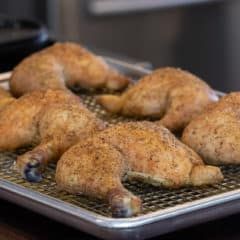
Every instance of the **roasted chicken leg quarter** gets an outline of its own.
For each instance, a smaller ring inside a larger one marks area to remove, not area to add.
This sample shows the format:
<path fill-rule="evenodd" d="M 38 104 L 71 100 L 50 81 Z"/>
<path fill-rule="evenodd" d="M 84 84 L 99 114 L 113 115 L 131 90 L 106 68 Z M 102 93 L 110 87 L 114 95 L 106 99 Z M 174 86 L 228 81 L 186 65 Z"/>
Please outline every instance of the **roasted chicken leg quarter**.
<path fill-rule="evenodd" d="M 17 97 L 34 90 L 61 89 L 65 89 L 67 87 L 78 90 L 80 88 L 106 88 L 112 90 L 116 90 L 121 89 L 127 86 L 129 82 L 129 78 L 120 74 L 114 69 L 110 68 L 101 57 L 96 56 L 79 45 L 72 43 L 57 43 L 52 46 L 31 55 L 18 64 L 13 71 L 10 81 L 10 88 L 13 95 Z"/>
<path fill-rule="evenodd" d="M 16 100 L 4 91 L 0 95 L 0 151 L 15 150 L 15 149 L 32 145 L 36 145 L 33 149 L 18 157 L 16 164 L 17 169 L 20 171 L 23 177 L 30 181 L 41 181 L 41 172 L 46 164 L 53 161 L 57 161 L 63 152 L 83 138 L 84 139 L 104 127 L 104 124 L 98 119 L 80 103 L 80 99 L 69 92 L 60 90 L 52 90 L 32 92 L 23 96 Z"/>
<path fill-rule="evenodd" d="M 166 128 L 149 122 L 134 122 L 132 123 L 122 123 L 104 130 L 90 137 L 86 141 L 81 141 L 64 153 L 57 165 L 56 176 L 56 182 L 60 189 L 63 189 L 71 193 L 82 193 L 86 195 L 101 198 L 108 201 L 112 210 L 113 216 L 118 217 L 129 217 L 139 213 L 141 210 L 141 199 L 127 190 L 122 184 L 123 178 L 135 179 L 145 181 L 151 184 L 168 188 L 175 188 L 187 186 L 198 186 L 217 183 L 223 179 L 220 169 L 216 167 L 204 165 L 203 161 L 195 152 L 175 138 Z"/>
<path fill-rule="evenodd" d="M 130 116 L 145 117 L 149 117 L 161 120 L 158 122 L 160 123 L 172 131 L 182 130 L 190 121 L 195 116 L 201 112 L 208 104 L 218 100 L 217 96 L 211 88 L 203 81 L 189 72 L 174 68 L 167 67 L 159 69 L 141 79 L 134 85 L 128 89 L 120 96 L 114 95 L 103 95 L 98 98 L 98 102 L 110 112 Z"/>
<path fill-rule="evenodd" d="M 183 132 L 182 141 L 188 145 L 201 155 L 205 159 L 207 163 L 216 165 L 225 164 L 240 164 L 240 92 L 236 92 L 227 95 L 223 97 L 220 101 L 212 105 L 205 111 L 200 115 L 192 120 Z"/>

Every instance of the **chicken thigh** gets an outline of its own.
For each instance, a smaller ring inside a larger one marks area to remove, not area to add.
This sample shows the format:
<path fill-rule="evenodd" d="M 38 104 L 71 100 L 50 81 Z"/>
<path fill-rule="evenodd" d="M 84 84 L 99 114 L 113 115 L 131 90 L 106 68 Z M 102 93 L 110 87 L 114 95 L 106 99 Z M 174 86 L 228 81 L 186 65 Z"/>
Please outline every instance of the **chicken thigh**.
<path fill-rule="evenodd" d="M 205 159 L 207 163 L 216 165 L 223 164 L 240 164 L 240 92 L 236 92 L 227 95 L 222 98 L 219 102 L 209 106 L 207 110 L 197 117 L 193 119 L 190 123 L 185 129 L 182 136 L 182 141 L 191 147 Z"/>
<path fill-rule="evenodd" d="M 52 161 L 57 161 L 63 152 L 83 138 L 83 139 L 104 127 L 104 124 L 98 119 L 80 103 L 80 99 L 69 92 L 58 90 L 49 90 L 47 91 L 38 91 L 27 94 L 18 99 L 7 96 L 5 97 L 10 100 L 0 110 L 0 151 L 15 150 L 15 149 L 32 145 L 37 145 L 34 149 L 18 157 L 16 164 L 17 169 L 20 171 L 23 177 L 30 181 L 41 181 L 41 172 L 46 164 Z M 0 92 L 0 107 L 4 97 Z"/>
<path fill-rule="evenodd" d="M 110 112 L 129 116 L 150 117 L 160 119 L 160 123 L 172 131 L 179 130 L 185 127 L 194 116 L 198 114 L 210 103 L 218 100 L 218 98 L 212 89 L 204 82 L 190 73 L 179 69 L 167 67 L 169 68 L 165 68 L 159 69 L 144 77 L 138 82 L 127 90 L 120 96 L 114 95 L 103 95 L 98 98 L 98 102 Z"/>
<path fill-rule="evenodd" d="M 71 193 L 82 193 L 86 195 L 101 198 L 108 201 L 112 210 L 113 216 L 118 217 L 129 217 L 138 213 L 141 211 L 141 200 L 122 186 L 122 180 L 126 177 L 130 179 L 135 179 L 145 181 L 151 184 L 168 188 L 176 188 L 186 186 L 198 186 L 217 183 L 223 179 L 220 169 L 216 167 L 204 165 L 203 161 L 195 152 L 175 138 L 167 129 L 150 122 L 133 122 L 131 123 L 122 123 L 106 129 L 90 137 L 85 141 L 81 141 L 64 153 L 57 165 L 56 176 L 56 181 L 60 189 L 63 189 Z"/>
<path fill-rule="evenodd" d="M 65 89 L 67 87 L 75 89 L 82 88 L 105 88 L 115 90 L 121 89 L 127 86 L 129 82 L 128 78 L 120 74 L 115 70 L 109 67 L 102 58 L 94 55 L 87 50 L 76 44 L 72 43 L 57 43 L 24 59 L 13 71 L 10 81 L 10 88 L 13 95 L 17 97 L 34 90 L 59 89 Z"/>

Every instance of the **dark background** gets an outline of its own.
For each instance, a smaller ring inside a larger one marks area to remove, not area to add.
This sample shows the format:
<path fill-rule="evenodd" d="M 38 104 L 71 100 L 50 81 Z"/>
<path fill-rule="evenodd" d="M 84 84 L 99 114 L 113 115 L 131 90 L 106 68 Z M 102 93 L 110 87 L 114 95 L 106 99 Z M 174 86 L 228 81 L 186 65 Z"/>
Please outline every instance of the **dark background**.
<path fill-rule="evenodd" d="M 240 0 L 210 1 L 200 4 L 175 6 L 171 8 L 164 7 L 138 12 L 125 12 L 121 14 L 103 15 L 97 16 L 90 12 L 88 7 L 92 0 L 20 0 L 0 0 L 0 12 L 13 17 L 21 17 L 38 20 L 45 24 L 54 38 L 61 40 L 71 40 L 79 42 L 90 47 L 106 51 L 106 53 L 114 53 L 120 56 L 126 56 L 143 61 L 148 61 L 152 63 L 155 68 L 168 65 L 181 67 L 190 71 L 198 75 L 211 84 L 213 87 L 223 91 L 231 91 L 240 89 L 240 80 L 239 82 L 240 69 L 239 65 L 240 59 L 240 29 L 239 25 L 240 19 Z"/>
<path fill-rule="evenodd" d="M 53 240 L 57 239 L 76 240 L 97 240 L 97 238 L 84 233 L 37 214 L 7 202 L 0 200 L 0 240 Z M 240 215 L 235 215 L 216 221 L 209 222 L 169 234 L 153 238 L 150 240 L 240 240 L 240 234 L 239 225 L 240 219 Z"/>

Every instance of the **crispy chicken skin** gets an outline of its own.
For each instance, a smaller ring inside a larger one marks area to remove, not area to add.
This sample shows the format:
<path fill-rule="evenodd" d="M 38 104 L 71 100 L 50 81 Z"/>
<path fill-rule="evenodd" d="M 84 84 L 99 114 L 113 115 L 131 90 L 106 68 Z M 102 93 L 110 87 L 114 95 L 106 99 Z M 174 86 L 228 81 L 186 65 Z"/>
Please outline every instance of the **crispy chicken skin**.
<path fill-rule="evenodd" d="M 0 100 L 7 98 L 8 98 L 12 97 L 11 93 L 3 88 L 1 86 L 0 88 Z"/>
<path fill-rule="evenodd" d="M 71 193 L 79 193 L 104 199 L 108 201 L 111 207 L 113 216 L 118 217 L 129 217 L 141 212 L 141 200 L 126 189 L 124 187 L 121 182 L 124 178 L 135 179 L 148 182 L 151 184 L 168 188 L 176 188 L 190 185 L 193 186 L 198 186 L 217 183 L 223 179 L 220 169 L 216 167 L 204 165 L 203 161 L 195 152 L 175 138 L 167 129 L 159 125 L 149 122 L 132 122 L 128 123 L 122 123 L 106 129 L 90 137 L 85 141 L 81 141 L 64 153 L 57 165 L 56 176 L 56 181 L 60 189 L 66 190 Z"/>
<path fill-rule="evenodd" d="M 6 90 L 1 87 L 0 88 L 0 111 L 7 105 L 11 102 L 15 100 L 14 99 L 9 91 Z"/>
<path fill-rule="evenodd" d="M 46 91 L 37 91 L 29 93 L 17 99 L 7 96 L 11 101 L 0 109 L 0 151 L 12 150 L 31 145 L 37 145 L 34 149 L 18 157 L 16 164 L 17 169 L 20 171 L 23 177 L 30 181 L 41 181 L 41 172 L 46 164 L 52 161 L 57 161 L 63 152 L 83 138 L 83 139 L 94 133 L 94 132 L 103 128 L 103 123 L 99 120 L 80 103 L 80 99 L 69 92 L 60 90 L 48 90 Z M 3 97 L 0 91 L 0 105 Z"/>
<path fill-rule="evenodd" d="M 159 69 L 144 77 L 133 86 L 126 90 L 121 96 L 111 95 L 103 95 L 98 98 L 98 102 L 110 112 L 131 116 L 146 117 L 153 117 L 161 120 L 159 122 L 172 131 L 179 130 L 185 127 L 194 116 L 198 114 L 210 103 L 219 99 L 207 84 L 189 72 L 174 68 L 167 67 Z"/>
<path fill-rule="evenodd" d="M 60 89 L 65 89 L 66 86 L 73 89 L 84 88 L 107 88 L 113 90 L 121 89 L 127 86 L 129 82 L 129 79 L 108 66 L 102 58 L 94 55 L 79 45 L 74 43 L 70 43 L 57 43 L 43 50 L 33 54 L 23 60 L 14 70 L 10 82 L 10 89 L 14 96 L 18 97 L 28 92 L 35 90 Z"/>
<path fill-rule="evenodd" d="M 240 164 L 240 92 L 234 92 L 236 93 L 231 93 L 225 96 L 218 102 L 209 106 L 202 114 L 192 120 L 186 128 L 183 133 L 182 137 L 182 141 L 188 145 L 201 155 L 206 161 L 208 163 L 216 165 L 223 164 Z"/>

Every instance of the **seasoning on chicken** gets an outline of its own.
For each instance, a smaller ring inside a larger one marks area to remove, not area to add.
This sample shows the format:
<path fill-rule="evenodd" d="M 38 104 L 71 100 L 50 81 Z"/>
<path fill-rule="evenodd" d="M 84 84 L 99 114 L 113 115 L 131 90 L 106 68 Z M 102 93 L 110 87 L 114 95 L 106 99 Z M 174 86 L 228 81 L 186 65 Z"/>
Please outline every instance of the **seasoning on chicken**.
<path fill-rule="evenodd" d="M 240 92 L 235 92 L 227 95 L 220 99 L 220 101 L 216 103 L 209 106 L 207 110 L 197 117 L 193 119 L 183 132 L 182 141 L 188 145 L 201 155 L 207 163 L 216 165 L 225 164 L 240 164 Z"/>
<path fill-rule="evenodd" d="M 134 85 L 128 89 L 120 96 L 114 95 L 103 95 L 98 98 L 98 102 L 110 112 L 117 113 L 128 116 L 149 117 L 160 119 L 159 123 L 160 123 L 172 131 L 180 130 L 186 126 L 194 116 L 198 114 L 210 103 L 218 100 L 218 98 L 212 89 L 203 81 L 189 72 L 174 68 L 165 68 L 159 69 L 141 79 Z"/>
<path fill-rule="evenodd" d="M 105 88 L 113 90 L 121 89 L 127 86 L 129 82 L 128 78 L 122 75 L 115 70 L 109 67 L 101 57 L 96 56 L 77 44 L 71 43 L 57 43 L 52 46 L 31 55 L 23 60 L 13 71 L 10 81 L 10 89 L 14 96 L 18 97 L 28 92 L 35 90 L 60 89 L 65 89 L 67 87 L 75 89 L 84 88 Z"/>
<path fill-rule="evenodd" d="M 216 167 L 204 165 L 203 161 L 195 152 L 175 138 L 166 128 L 149 122 L 133 122 L 131 123 L 122 123 L 106 129 L 96 134 L 84 141 L 81 141 L 64 153 L 57 165 L 56 177 L 56 181 L 60 189 L 63 189 L 71 193 L 82 193 L 86 195 L 104 199 L 108 201 L 111 207 L 113 216 L 118 217 L 129 217 L 139 213 L 141 210 L 141 200 L 122 186 L 122 180 L 126 177 L 130 179 L 135 179 L 147 182 L 154 185 L 169 188 L 176 188 L 186 186 L 198 186 L 217 183 L 223 179 L 220 169 Z"/>
<path fill-rule="evenodd" d="M 41 181 L 41 172 L 46 164 L 50 162 L 57 161 L 62 154 L 71 146 L 80 140 L 85 138 L 103 128 L 103 123 L 98 119 L 80 103 L 80 99 L 69 92 L 60 90 L 49 90 L 47 91 L 36 91 L 25 95 L 18 99 L 15 99 L 9 95 L 5 95 L 0 92 L 0 151 L 14 150 L 18 148 L 25 147 L 31 145 L 37 145 L 34 149 L 18 157 L 16 164 L 17 169 L 20 171 L 23 177 L 30 181 Z"/>

